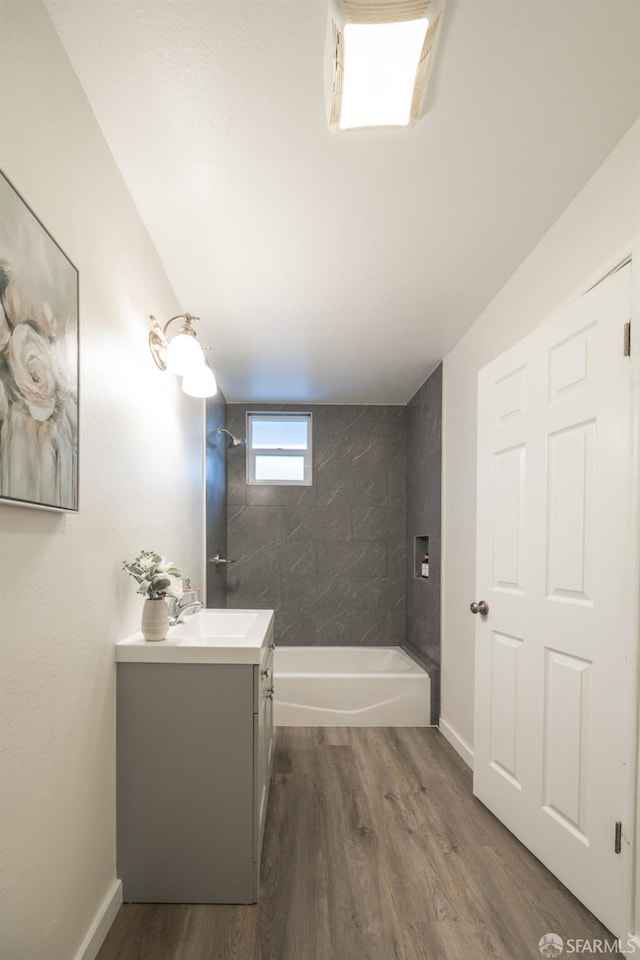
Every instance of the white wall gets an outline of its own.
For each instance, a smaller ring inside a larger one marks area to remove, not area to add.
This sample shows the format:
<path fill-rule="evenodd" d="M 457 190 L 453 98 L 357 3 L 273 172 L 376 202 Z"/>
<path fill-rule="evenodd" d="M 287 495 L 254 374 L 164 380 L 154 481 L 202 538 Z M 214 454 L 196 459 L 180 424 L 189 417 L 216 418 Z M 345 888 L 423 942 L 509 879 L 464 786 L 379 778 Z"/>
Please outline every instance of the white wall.
<path fill-rule="evenodd" d="M 442 716 L 446 730 L 473 748 L 474 620 L 468 605 L 475 598 L 475 573 L 476 377 L 479 369 L 528 333 L 569 300 L 580 294 L 620 257 L 631 251 L 632 243 L 640 231 L 640 120 L 637 121 L 497 296 L 444 360 L 443 435 L 443 535 Z"/>
<path fill-rule="evenodd" d="M 80 271 L 81 386 L 80 415 L 80 514 L 62 515 L 0 504 L 0 956 L 8 960 L 71 960 L 76 954 L 104 898 L 115 888 L 114 641 L 138 629 L 142 601 L 120 565 L 144 547 L 165 552 L 199 583 L 203 583 L 201 450 L 202 404 L 179 393 L 175 379 L 155 369 L 147 348 L 148 313 L 164 319 L 181 310 L 41 2 L 0 1 L 0 165 Z"/>

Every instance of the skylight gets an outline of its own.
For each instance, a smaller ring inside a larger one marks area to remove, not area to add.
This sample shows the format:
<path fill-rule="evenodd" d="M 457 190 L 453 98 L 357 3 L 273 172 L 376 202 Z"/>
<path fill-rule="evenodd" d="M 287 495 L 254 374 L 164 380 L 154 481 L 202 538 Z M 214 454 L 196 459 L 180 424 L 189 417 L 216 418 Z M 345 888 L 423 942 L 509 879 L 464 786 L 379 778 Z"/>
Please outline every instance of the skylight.
<path fill-rule="evenodd" d="M 428 27 L 428 19 L 421 19 L 389 23 L 347 23 L 344 27 L 344 71 L 339 125 L 340 129 L 381 126 L 406 126 L 411 120 L 411 107 L 418 67 Z"/>

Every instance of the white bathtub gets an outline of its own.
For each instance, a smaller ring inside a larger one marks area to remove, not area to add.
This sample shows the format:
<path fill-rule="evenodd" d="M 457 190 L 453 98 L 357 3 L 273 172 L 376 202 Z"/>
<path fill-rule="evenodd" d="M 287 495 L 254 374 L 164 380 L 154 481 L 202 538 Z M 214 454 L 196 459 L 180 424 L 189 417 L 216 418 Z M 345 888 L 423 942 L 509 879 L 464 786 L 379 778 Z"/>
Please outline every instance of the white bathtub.
<path fill-rule="evenodd" d="M 430 724 L 430 676 L 399 647 L 277 647 L 274 653 L 274 722 L 281 726 L 426 726 Z"/>

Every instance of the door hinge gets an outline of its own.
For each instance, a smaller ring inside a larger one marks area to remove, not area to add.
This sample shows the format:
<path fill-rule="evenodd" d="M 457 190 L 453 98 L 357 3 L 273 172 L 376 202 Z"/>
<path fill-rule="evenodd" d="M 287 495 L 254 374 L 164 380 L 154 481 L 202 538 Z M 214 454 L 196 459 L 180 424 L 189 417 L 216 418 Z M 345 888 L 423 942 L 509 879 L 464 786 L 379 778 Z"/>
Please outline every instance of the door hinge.
<path fill-rule="evenodd" d="M 624 356 L 629 358 L 631 351 L 631 323 L 629 320 L 624 326 L 624 337 L 623 341 L 624 345 Z"/>
<path fill-rule="evenodd" d="M 617 821 L 615 825 L 615 832 L 614 851 L 616 854 L 620 854 L 622 849 L 622 825 L 621 821 Z"/>

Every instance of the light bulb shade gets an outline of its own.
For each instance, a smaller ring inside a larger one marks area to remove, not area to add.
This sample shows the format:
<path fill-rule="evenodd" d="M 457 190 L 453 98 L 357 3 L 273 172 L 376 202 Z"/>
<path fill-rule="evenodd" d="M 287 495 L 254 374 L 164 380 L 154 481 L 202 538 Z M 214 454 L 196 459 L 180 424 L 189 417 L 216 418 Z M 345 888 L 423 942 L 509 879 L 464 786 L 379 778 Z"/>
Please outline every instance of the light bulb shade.
<path fill-rule="evenodd" d="M 192 369 L 204 365 L 204 358 L 202 350 L 194 335 L 186 333 L 178 333 L 169 343 L 166 353 L 166 365 L 168 370 L 178 375 L 185 375 Z"/>
<path fill-rule="evenodd" d="M 214 396 L 217 392 L 217 385 L 215 377 L 212 370 L 205 362 L 200 365 L 195 366 L 184 375 L 182 387 L 184 393 L 190 396 L 204 398 Z"/>

